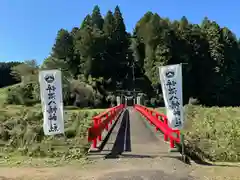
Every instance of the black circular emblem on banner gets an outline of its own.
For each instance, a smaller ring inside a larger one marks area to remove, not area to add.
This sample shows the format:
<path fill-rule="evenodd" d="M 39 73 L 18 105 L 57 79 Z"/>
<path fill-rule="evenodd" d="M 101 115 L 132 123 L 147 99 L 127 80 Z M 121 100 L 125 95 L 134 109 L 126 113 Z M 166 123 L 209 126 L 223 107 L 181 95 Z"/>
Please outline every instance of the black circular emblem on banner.
<path fill-rule="evenodd" d="M 165 74 L 167 78 L 171 78 L 174 77 L 175 73 L 174 71 L 168 69 L 165 73 Z"/>
<path fill-rule="evenodd" d="M 55 79 L 53 75 L 54 74 L 49 74 L 51 75 L 46 75 L 44 78 L 47 83 L 52 83 Z"/>

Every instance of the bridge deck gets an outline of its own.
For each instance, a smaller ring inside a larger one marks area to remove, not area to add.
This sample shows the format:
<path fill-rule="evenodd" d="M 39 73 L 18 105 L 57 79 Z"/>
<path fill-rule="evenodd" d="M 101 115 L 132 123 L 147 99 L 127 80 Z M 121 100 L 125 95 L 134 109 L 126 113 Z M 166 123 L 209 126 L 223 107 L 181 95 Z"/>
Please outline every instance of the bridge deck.
<path fill-rule="evenodd" d="M 162 139 L 157 138 L 157 136 L 162 136 L 159 134 L 157 135 L 153 132 L 154 130 L 134 109 L 130 108 L 125 111 L 120 123 L 118 125 L 120 126 L 115 128 L 115 132 L 119 131 L 116 137 L 112 136 L 112 143 L 115 140 L 112 151 L 114 154 L 117 150 L 117 154 L 122 156 L 131 157 L 140 157 L 138 158 L 145 157 L 154 157 L 158 156 L 169 155 L 168 151 L 169 149 L 169 145 L 161 140 Z"/>

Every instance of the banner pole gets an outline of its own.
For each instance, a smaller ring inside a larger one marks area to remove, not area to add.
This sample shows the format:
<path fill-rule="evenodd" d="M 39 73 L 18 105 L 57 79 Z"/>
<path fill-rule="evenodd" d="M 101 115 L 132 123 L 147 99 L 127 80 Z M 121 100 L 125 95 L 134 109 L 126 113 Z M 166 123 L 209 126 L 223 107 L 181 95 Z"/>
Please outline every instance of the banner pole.
<path fill-rule="evenodd" d="M 181 147 L 182 161 L 185 162 L 186 162 L 185 148 L 184 143 L 184 135 L 181 129 L 180 132 L 180 139 Z M 188 64 L 186 63 L 180 63 L 182 72 L 182 101 L 183 103 L 183 64 Z M 184 110 L 185 109 L 182 109 L 183 115 L 183 118 L 185 118 L 185 115 Z M 183 106 L 183 104 L 182 104 L 182 108 L 183 108 L 185 108 Z M 184 120 L 183 121 L 184 123 Z"/>
<path fill-rule="evenodd" d="M 186 158 L 185 153 L 184 138 L 184 135 L 180 130 L 180 134 L 181 148 L 182 159 L 185 163 L 186 161 L 186 159 L 185 156 Z"/>

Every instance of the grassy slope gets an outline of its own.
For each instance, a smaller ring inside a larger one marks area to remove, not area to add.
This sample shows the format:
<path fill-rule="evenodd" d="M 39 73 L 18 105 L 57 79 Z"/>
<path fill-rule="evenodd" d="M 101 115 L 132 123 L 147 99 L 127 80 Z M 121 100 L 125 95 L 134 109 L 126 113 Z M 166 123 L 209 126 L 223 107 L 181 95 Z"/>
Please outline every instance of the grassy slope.
<path fill-rule="evenodd" d="M 185 118 L 185 126 L 183 130 L 187 143 L 187 145 L 191 147 L 192 151 L 199 152 L 203 158 L 207 158 L 211 161 L 223 161 L 240 162 L 240 108 L 236 107 L 226 107 L 222 108 L 216 107 L 209 108 L 198 106 L 187 106 L 185 110 L 186 111 Z M 158 108 L 157 110 L 164 113 L 165 112 L 164 108 Z"/>
<path fill-rule="evenodd" d="M 78 161 L 84 158 L 87 151 L 90 145 L 87 141 L 87 129 L 92 123 L 92 117 L 105 110 L 104 109 L 80 110 L 65 110 L 65 136 L 60 137 L 56 136 L 44 136 L 42 128 L 42 115 L 41 108 L 17 106 L 11 106 L 0 109 L 0 158 L 5 159 L 0 162 L 0 165 L 16 164 L 21 164 L 37 158 L 36 162 L 41 164 L 43 162 L 49 164 L 53 164 L 54 163 L 58 165 L 62 163 L 68 163 L 76 160 Z M 41 163 L 39 160 L 41 158 Z"/>
<path fill-rule="evenodd" d="M 0 88 L 0 154 L 0 158 L 4 157 L 0 164 L 1 165 L 12 163 L 21 163 L 26 161 L 26 156 L 31 157 L 31 159 L 35 159 L 39 157 L 47 162 L 59 162 L 59 157 L 64 162 L 71 160 L 78 160 L 83 158 L 89 146 L 87 139 L 87 128 L 92 124 L 92 117 L 105 110 L 103 109 L 80 109 L 73 107 L 64 107 L 65 119 L 65 137 L 44 136 L 42 129 L 42 117 L 41 106 L 40 104 L 30 107 L 11 105 L 3 105 L 3 103 L 6 98 L 6 91 L 13 86 L 4 88 Z"/>

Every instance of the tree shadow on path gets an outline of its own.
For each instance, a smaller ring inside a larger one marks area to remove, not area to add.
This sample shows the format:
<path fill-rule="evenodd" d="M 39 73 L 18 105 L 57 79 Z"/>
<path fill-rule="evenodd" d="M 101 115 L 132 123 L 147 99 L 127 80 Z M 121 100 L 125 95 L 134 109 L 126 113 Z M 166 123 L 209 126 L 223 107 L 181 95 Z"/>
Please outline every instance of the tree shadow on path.
<path fill-rule="evenodd" d="M 105 156 L 106 159 L 113 158 L 118 158 L 124 151 L 127 152 L 131 152 L 131 143 L 130 126 L 129 112 L 127 109 L 124 113 L 120 127 L 115 141 L 112 149 L 110 153 Z"/>

